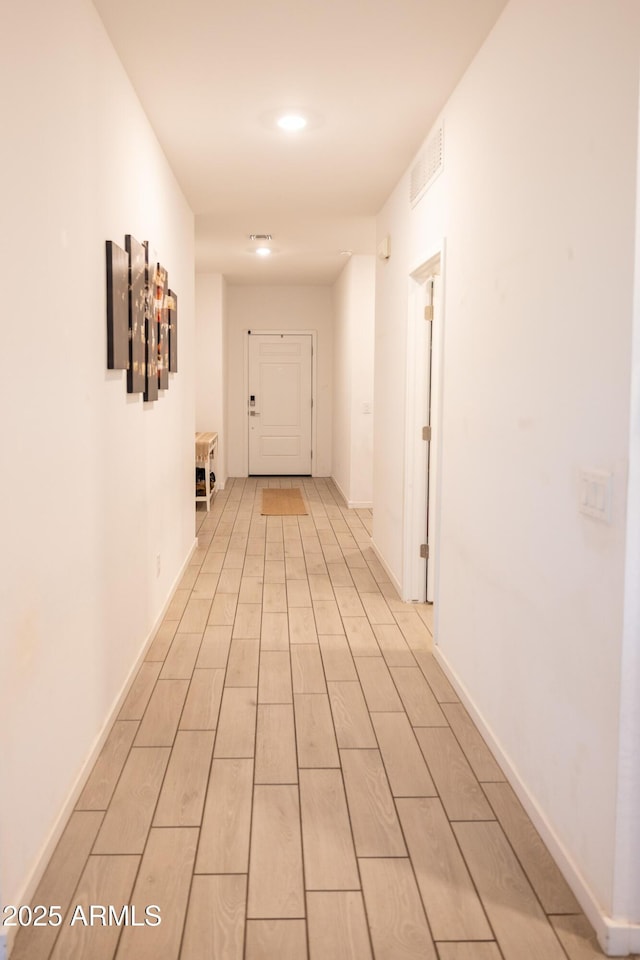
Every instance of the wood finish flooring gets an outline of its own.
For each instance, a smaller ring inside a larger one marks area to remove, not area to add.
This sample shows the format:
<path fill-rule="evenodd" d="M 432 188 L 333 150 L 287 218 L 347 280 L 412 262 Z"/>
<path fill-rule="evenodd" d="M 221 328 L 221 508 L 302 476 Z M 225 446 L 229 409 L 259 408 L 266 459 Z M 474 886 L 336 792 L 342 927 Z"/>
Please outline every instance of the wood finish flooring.
<path fill-rule="evenodd" d="M 61 927 L 23 928 L 16 939 L 12 960 L 467 960 L 591 960 L 602 955 L 572 894 L 432 654 L 431 608 L 401 603 L 370 547 L 371 511 L 344 509 L 331 481 L 298 479 L 310 511 L 306 517 L 261 517 L 261 487 L 291 487 L 291 479 L 233 480 L 215 498 L 211 512 L 197 513 L 199 543 L 40 884 L 33 903 L 61 906 L 65 919 Z M 133 904 L 137 926 L 69 924 L 75 906 Z M 146 905 L 160 905 L 162 924 L 144 926 Z"/>

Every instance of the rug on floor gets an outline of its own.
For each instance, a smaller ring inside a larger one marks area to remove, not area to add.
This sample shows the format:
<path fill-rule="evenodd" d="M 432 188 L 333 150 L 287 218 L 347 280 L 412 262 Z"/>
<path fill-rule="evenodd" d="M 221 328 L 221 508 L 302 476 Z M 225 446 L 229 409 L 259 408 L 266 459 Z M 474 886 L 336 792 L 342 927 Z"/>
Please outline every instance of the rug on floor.
<path fill-rule="evenodd" d="M 286 516 L 307 515 L 307 510 L 299 488 L 284 489 L 264 488 L 262 492 L 262 505 L 261 514 L 269 516 Z"/>

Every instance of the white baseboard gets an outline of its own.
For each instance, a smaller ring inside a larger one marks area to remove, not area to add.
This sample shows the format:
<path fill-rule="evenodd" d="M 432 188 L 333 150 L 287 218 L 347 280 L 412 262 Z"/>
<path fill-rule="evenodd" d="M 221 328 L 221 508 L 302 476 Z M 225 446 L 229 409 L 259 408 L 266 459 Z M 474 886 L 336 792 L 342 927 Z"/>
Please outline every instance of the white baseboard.
<path fill-rule="evenodd" d="M 372 501 L 351 501 L 344 492 L 335 477 L 330 477 L 345 505 L 350 509 L 372 509 L 373 505 Z"/>
<path fill-rule="evenodd" d="M 331 480 L 344 504 L 344 505 L 348 507 L 348 499 L 345 494 L 337 480 L 332 475 Z"/>
<path fill-rule="evenodd" d="M 594 929 L 601 948 L 609 956 L 623 956 L 640 951 L 640 925 L 613 919 L 604 913 L 571 857 L 519 775 L 516 767 L 474 704 L 467 689 L 450 666 L 437 644 L 434 648 L 434 655 L 458 694 L 537 830 Z"/>
<path fill-rule="evenodd" d="M 74 809 L 76 803 L 88 779 L 97 758 L 105 743 L 112 726 L 118 715 L 150 645 L 165 615 L 174 594 L 192 558 L 197 545 L 197 539 L 195 539 L 174 581 L 164 604 L 144 642 L 136 659 L 83 765 L 71 789 L 67 799 L 39 853 L 36 862 L 15 902 L 21 904 L 29 904 L 34 896 L 49 861 Z M 9 928 L 8 934 L 0 936 L 0 960 L 4 960 L 10 953 L 17 928 Z"/>
<path fill-rule="evenodd" d="M 388 566 L 372 538 L 371 540 L 371 547 L 376 557 L 382 566 L 397 592 L 399 597 L 402 597 L 402 586 Z"/>
<path fill-rule="evenodd" d="M 640 925 L 614 920 L 601 914 L 603 928 L 601 932 L 598 924 L 589 917 L 590 921 L 594 927 L 599 942 L 603 950 L 608 956 L 625 957 L 631 954 L 637 955 L 640 950 Z"/>

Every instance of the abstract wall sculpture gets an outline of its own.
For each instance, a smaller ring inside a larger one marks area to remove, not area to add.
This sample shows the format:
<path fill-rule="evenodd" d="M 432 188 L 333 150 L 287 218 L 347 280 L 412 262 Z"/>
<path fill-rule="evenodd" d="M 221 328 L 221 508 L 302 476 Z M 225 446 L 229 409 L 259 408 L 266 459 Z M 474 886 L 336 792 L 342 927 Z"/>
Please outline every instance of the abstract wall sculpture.
<path fill-rule="evenodd" d="M 177 328 L 177 295 L 169 289 L 167 298 L 168 324 L 169 348 L 169 372 L 178 372 L 178 358 L 177 347 L 178 343 Z"/>
<path fill-rule="evenodd" d="M 107 369 L 127 369 L 127 392 L 142 393 L 145 401 L 156 400 L 160 391 L 169 388 L 169 372 L 177 372 L 177 295 L 168 289 L 167 271 L 161 265 L 149 242 L 139 243 L 132 235 L 126 235 L 124 250 L 111 241 L 106 241 L 107 311 Z"/>
<path fill-rule="evenodd" d="M 129 357 L 129 261 L 127 252 L 111 241 L 107 241 L 106 249 L 107 259 L 107 303 L 108 369 L 128 369 Z"/>
<path fill-rule="evenodd" d="M 155 289 L 156 293 L 154 304 L 158 333 L 158 384 L 160 389 L 167 389 L 169 385 L 169 366 L 168 362 L 169 344 L 167 293 L 167 271 L 158 264 L 156 270 Z"/>
<path fill-rule="evenodd" d="M 157 259 L 155 253 L 151 248 L 149 242 L 145 242 L 145 268 L 146 312 L 145 318 L 146 330 L 146 378 L 144 396 L 144 401 L 155 401 L 158 397 L 158 330 L 157 315 L 155 307 L 157 266 Z"/>
<path fill-rule="evenodd" d="M 145 327 L 146 305 L 145 256 L 145 247 L 136 241 L 131 235 L 127 235 L 125 241 L 129 259 L 129 364 L 127 380 L 127 389 L 129 393 L 144 393 L 146 377 L 146 332 Z"/>

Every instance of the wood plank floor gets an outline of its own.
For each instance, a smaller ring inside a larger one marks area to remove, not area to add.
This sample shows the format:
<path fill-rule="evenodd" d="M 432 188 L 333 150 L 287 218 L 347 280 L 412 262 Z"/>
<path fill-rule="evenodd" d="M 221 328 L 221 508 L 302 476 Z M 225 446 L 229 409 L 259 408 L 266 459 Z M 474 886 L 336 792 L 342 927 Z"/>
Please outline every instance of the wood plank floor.
<path fill-rule="evenodd" d="M 59 905 L 64 917 L 61 927 L 23 928 L 16 939 L 12 960 L 366 960 L 590 960 L 603 956 L 580 908 L 432 654 L 431 607 L 401 603 L 370 546 L 372 511 L 344 509 L 333 483 L 324 479 L 231 479 L 210 510 L 196 513 L 199 544 L 35 895 L 34 904 Z M 301 487 L 310 512 L 307 516 L 261 517 L 261 487 Z M 135 906 L 137 926 L 70 924 L 74 908 Z M 146 906 L 158 904 L 163 922 L 144 926 Z"/>

